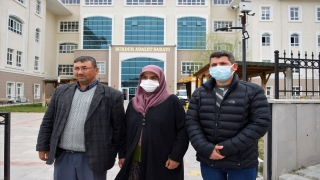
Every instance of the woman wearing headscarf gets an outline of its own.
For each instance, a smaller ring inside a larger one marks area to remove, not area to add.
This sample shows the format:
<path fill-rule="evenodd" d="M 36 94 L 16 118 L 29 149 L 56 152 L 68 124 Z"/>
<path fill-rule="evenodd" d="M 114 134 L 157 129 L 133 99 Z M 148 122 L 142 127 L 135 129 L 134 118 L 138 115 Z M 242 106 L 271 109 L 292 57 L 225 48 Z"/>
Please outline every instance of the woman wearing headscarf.
<path fill-rule="evenodd" d="M 121 169 L 115 180 L 180 180 L 184 179 L 183 157 L 188 149 L 189 141 L 185 126 L 185 111 L 177 96 L 169 93 L 167 89 L 164 73 L 160 67 L 153 65 L 148 65 L 143 68 L 139 77 L 139 85 L 137 89 L 136 95 L 128 105 L 125 118 L 126 128 L 125 142 L 121 148 L 119 155 L 119 165 Z"/>

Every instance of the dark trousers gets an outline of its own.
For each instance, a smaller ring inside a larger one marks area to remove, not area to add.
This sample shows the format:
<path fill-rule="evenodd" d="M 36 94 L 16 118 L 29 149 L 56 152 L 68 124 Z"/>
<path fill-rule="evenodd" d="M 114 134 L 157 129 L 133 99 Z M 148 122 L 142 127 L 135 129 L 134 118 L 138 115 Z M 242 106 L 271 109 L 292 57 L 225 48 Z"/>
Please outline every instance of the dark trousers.
<path fill-rule="evenodd" d="M 257 172 L 256 168 L 235 169 L 227 168 L 218 168 L 212 167 L 204 163 L 200 163 L 201 170 L 202 176 L 204 180 L 210 180 L 214 179 L 221 180 L 256 180 L 257 174 Z"/>
<path fill-rule="evenodd" d="M 107 172 L 93 172 L 88 166 L 88 164 L 86 158 L 86 154 L 83 152 L 81 152 L 63 151 L 61 155 L 56 158 L 54 165 L 54 180 L 106 180 L 106 176 Z"/>

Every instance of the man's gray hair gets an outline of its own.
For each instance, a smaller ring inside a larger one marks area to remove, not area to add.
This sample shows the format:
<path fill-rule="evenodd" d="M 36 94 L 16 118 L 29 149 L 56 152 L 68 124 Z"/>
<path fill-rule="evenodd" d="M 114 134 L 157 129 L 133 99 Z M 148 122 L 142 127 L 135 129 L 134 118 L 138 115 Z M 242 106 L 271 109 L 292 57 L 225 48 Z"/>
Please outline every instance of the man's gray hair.
<path fill-rule="evenodd" d="M 97 66 L 96 60 L 92 57 L 90 56 L 81 56 L 77 58 L 74 60 L 74 63 L 79 62 L 84 63 L 82 62 L 90 61 L 93 67 L 96 68 Z"/>
<path fill-rule="evenodd" d="M 224 50 L 221 50 L 213 52 L 210 56 L 209 63 L 211 62 L 211 58 L 219 58 L 224 56 L 228 57 L 228 60 L 233 64 L 235 63 L 235 59 L 232 53 L 229 52 Z"/>

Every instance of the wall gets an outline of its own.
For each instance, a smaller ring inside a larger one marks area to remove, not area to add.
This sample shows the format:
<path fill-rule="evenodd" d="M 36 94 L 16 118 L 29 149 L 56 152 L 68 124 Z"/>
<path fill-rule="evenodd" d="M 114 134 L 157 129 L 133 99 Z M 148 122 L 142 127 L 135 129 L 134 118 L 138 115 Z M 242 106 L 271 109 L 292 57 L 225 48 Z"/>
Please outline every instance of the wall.
<path fill-rule="evenodd" d="M 316 164 L 320 162 L 320 100 L 277 100 L 273 99 L 268 101 L 272 104 L 272 179 L 277 179 L 282 174 L 289 172 L 293 170 L 297 170 L 303 166 L 308 166 Z M 266 179 L 267 166 L 267 139 L 265 139 L 265 154 L 264 179 Z"/>

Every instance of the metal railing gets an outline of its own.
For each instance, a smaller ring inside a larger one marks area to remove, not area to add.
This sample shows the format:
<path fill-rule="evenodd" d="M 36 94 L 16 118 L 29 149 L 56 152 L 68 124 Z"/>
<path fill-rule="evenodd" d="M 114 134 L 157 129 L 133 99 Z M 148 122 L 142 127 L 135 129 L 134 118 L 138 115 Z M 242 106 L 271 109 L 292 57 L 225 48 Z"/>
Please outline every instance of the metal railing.
<path fill-rule="evenodd" d="M 11 128 L 10 130 L 11 122 L 11 113 L 6 113 L 0 112 L 0 125 L 4 125 L 4 180 L 10 180 L 10 140 Z"/>

